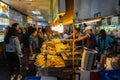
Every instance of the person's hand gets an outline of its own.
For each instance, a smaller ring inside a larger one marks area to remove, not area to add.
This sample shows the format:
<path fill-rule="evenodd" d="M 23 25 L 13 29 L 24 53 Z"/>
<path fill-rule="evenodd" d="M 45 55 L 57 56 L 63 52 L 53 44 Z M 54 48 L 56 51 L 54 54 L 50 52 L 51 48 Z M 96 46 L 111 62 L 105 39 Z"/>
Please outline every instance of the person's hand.
<path fill-rule="evenodd" d="M 105 51 L 105 55 L 108 56 L 109 54 L 109 52 L 107 51 Z"/>
<path fill-rule="evenodd" d="M 29 60 L 34 60 L 35 58 L 35 54 L 30 54 L 29 56 Z"/>
<path fill-rule="evenodd" d="M 79 40 L 75 39 L 74 38 L 74 42 L 77 42 Z"/>
<path fill-rule="evenodd" d="M 28 56 L 32 57 L 33 55 L 33 53 L 29 53 L 31 54 Z"/>
<path fill-rule="evenodd" d="M 18 57 L 21 58 L 23 57 L 23 54 L 18 54 Z"/>
<path fill-rule="evenodd" d="M 65 41 L 65 38 L 59 40 L 64 41 Z"/>

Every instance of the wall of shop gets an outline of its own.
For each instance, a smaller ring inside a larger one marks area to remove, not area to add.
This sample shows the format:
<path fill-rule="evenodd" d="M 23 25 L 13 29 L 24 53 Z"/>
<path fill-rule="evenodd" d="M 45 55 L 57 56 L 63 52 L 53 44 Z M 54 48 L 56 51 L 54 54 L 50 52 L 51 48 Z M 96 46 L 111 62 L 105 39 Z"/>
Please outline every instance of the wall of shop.
<path fill-rule="evenodd" d="M 119 0 L 91 0 L 91 8 L 90 6 L 91 10 L 91 17 L 98 17 L 103 16 L 116 15 L 118 13 L 118 9 L 116 8 L 118 8 L 118 4 Z"/>
<path fill-rule="evenodd" d="M 75 9 L 74 13 L 74 17 L 80 19 L 90 18 L 91 16 L 90 12 L 90 8 L 91 0 L 74 0 L 74 9 L 75 7 L 74 11 Z M 76 12 L 78 15 L 79 16 L 76 16 Z"/>
<path fill-rule="evenodd" d="M 119 0 L 99 0 L 99 5 L 98 3 L 99 8 L 99 12 L 101 12 L 101 15 L 104 16 L 114 15 L 117 14 L 118 10 L 117 11 L 118 5 Z"/>
<path fill-rule="evenodd" d="M 74 0 L 74 15 L 75 19 L 76 17 L 80 19 L 85 19 L 97 17 L 104 16 L 106 16 L 118 14 L 119 7 L 118 2 L 119 4 L 119 0 Z M 76 13 L 78 13 L 78 16 L 76 16 Z"/>

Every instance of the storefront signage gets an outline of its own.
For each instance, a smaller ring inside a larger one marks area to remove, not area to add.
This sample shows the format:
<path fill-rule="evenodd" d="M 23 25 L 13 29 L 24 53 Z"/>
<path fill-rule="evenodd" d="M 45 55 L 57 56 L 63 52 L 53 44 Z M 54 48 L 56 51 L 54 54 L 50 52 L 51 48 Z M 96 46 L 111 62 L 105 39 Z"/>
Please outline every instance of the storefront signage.
<path fill-rule="evenodd" d="M 106 18 L 102 20 L 102 25 L 108 25 L 107 20 L 107 18 Z"/>
<path fill-rule="evenodd" d="M 12 20 L 21 22 L 22 20 L 22 15 L 19 13 L 11 9 L 10 10 L 10 19 Z"/>
<path fill-rule="evenodd" d="M 48 23 L 44 21 L 42 22 L 37 22 L 37 26 L 48 26 Z"/>
<path fill-rule="evenodd" d="M 112 26 L 113 25 L 119 24 L 119 17 L 112 17 L 111 22 Z"/>

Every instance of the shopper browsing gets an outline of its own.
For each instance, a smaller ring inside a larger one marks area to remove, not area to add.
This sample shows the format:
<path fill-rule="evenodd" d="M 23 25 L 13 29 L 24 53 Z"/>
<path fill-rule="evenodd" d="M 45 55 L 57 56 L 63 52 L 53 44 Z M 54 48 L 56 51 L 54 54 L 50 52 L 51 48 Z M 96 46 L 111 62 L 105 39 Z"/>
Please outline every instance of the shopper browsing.
<path fill-rule="evenodd" d="M 16 80 L 21 80 L 22 77 L 20 73 L 20 62 L 19 58 L 21 57 L 22 53 L 20 44 L 17 34 L 16 36 L 16 31 L 18 31 L 14 28 L 12 27 L 8 29 L 8 33 L 6 34 L 5 38 L 4 42 L 5 40 L 5 52 L 6 54 L 9 67 L 10 68 L 11 80 L 15 80 L 14 79 L 16 75 L 17 74 L 18 78 L 17 76 L 18 79 Z M 17 24 L 16 26 L 18 26 Z M 16 74 L 15 73 L 16 71 Z"/>
<path fill-rule="evenodd" d="M 29 57 L 31 60 L 34 59 L 36 52 L 37 54 L 37 50 L 39 47 L 38 40 L 39 42 L 37 35 L 37 29 L 36 28 L 32 28 L 32 33 L 29 37 L 29 50 L 30 52 Z"/>

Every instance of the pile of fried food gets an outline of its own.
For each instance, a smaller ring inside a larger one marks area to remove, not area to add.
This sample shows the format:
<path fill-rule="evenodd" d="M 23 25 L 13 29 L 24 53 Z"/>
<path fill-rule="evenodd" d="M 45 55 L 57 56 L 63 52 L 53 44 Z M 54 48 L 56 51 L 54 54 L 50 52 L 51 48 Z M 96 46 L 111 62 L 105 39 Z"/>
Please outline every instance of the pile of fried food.
<path fill-rule="evenodd" d="M 50 68 L 59 67 L 65 67 L 65 64 L 61 57 L 59 56 L 47 55 L 47 57 L 43 56 L 45 55 L 39 54 L 37 57 L 37 58 L 34 64 L 39 67 L 43 68 L 50 67 L 48 68 L 52 67 Z"/>
<path fill-rule="evenodd" d="M 41 48 L 41 53 L 37 55 L 36 59 L 34 64 L 39 67 L 43 68 L 48 67 L 65 67 L 65 65 L 64 61 L 61 56 L 57 55 L 60 54 L 61 54 L 65 52 L 70 53 L 70 48 L 69 44 L 64 44 L 58 39 L 53 39 L 53 40 L 48 42 L 44 42 Z"/>

